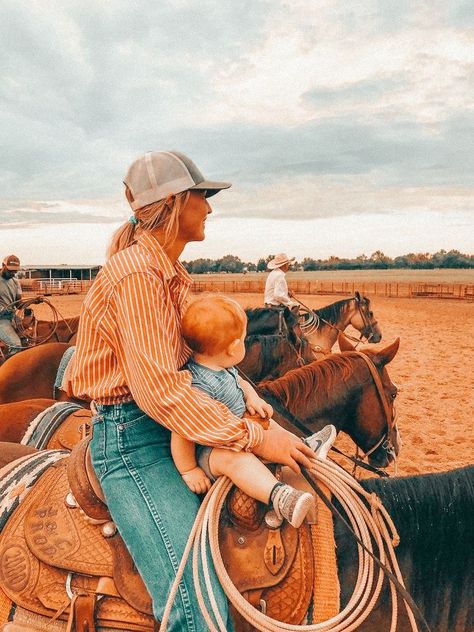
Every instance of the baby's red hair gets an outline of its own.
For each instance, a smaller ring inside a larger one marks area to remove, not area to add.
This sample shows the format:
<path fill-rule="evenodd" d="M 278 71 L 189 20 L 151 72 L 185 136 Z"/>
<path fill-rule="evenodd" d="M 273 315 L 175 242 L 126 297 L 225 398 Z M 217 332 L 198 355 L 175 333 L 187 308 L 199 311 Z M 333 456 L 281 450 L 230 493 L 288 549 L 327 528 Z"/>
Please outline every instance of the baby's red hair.
<path fill-rule="evenodd" d="M 239 339 L 243 336 L 247 320 L 245 312 L 237 302 L 224 295 L 204 295 L 194 300 L 187 309 L 182 320 L 182 334 L 186 342 L 193 352 L 212 355 L 223 352 L 234 340 Z"/>

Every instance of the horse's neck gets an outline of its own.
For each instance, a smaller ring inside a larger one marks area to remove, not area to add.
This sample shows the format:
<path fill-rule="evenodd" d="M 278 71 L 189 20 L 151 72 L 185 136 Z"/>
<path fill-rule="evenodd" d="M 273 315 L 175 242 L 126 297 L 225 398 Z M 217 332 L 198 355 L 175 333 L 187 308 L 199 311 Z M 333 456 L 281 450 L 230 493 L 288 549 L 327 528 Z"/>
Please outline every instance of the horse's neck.
<path fill-rule="evenodd" d="M 352 298 L 341 305 L 337 313 L 333 318 L 325 318 L 326 323 L 321 319 L 318 329 L 312 334 L 308 338 L 314 350 L 323 354 L 330 353 L 332 348 L 336 342 L 340 331 L 344 331 L 350 323 L 353 313 Z"/>
<path fill-rule="evenodd" d="M 293 425 L 294 419 L 300 421 L 312 434 L 328 424 L 333 424 L 338 432 L 343 431 L 350 434 L 353 423 L 356 418 L 356 409 L 361 396 L 357 381 L 352 379 L 338 382 L 340 386 L 327 389 L 321 384 L 317 384 L 304 396 L 297 381 L 291 384 L 286 396 L 279 394 L 277 379 L 273 388 L 271 382 L 264 385 L 263 399 L 269 392 L 276 402 L 278 412 Z"/>

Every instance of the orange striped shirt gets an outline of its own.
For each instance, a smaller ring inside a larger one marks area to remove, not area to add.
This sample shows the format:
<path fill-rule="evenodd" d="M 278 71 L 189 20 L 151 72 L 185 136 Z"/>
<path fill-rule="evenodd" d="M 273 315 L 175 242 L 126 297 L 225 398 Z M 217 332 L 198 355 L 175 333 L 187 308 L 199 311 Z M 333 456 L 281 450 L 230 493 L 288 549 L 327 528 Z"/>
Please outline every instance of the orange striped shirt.
<path fill-rule="evenodd" d="M 191 373 L 180 369 L 191 354 L 181 335 L 181 319 L 185 309 L 191 279 L 179 261 L 174 266 L 155 237 L 145 232 L 137 243 L 115 254 L 100 271 L 82 306 L 75 357 L 69 379 L 68 391 L 81 399 L 89 398 L 100 404 L 115 404 L 134 400 L 141 409 L 163 426 L 195 442 L 212 446 L 225 446 L 235 450 L 250 450 L 262 441 L 263 432 L 260 426 L 249 420 L 236 417 L 223 405 L 191 386 Z"/>

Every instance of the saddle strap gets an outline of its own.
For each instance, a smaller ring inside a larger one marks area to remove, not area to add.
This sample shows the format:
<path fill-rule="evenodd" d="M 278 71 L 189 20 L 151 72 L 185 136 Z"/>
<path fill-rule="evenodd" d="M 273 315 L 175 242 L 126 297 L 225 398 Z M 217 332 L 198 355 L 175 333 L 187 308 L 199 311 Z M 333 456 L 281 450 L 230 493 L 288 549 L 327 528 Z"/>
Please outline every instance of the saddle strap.
<path fill-rule="evenodd" d="M 95 620 L 94 616 L 96 601 L 96 595 L 94 594 L 80 593 L 73 596 L 71 603 L 70 614 L 66 630 L 66 632 L 96 632 Z"/>

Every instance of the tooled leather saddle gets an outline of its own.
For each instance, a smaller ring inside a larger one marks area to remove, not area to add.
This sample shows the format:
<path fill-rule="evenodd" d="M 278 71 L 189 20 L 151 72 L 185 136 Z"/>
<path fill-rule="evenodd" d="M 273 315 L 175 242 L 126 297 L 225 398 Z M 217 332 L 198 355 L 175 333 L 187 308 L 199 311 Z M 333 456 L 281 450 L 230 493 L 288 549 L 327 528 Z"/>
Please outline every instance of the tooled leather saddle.
<path fill-rule="evenodd" d="M 110 516 L 90 462 L 87 437 L 74 448 L 70 456 L 49 467 L 9 520 L 0 537 L 0 586 L 9 598 L 24 609 L 50 618 L 55 617 L 69 622 L 69 629 L 79 632 L 94 632 L 101 626 L 130 631 L 143 632 L 158 630 L 160 625 L 153 618 L 150 596 Z M 220 537 L 221 552 L 231 579 L 247 600 L 273 618 L 295 624 L 303 623 L 312 598 L 314 565 L 310 529 L 306 522 L 298 531 L 285 522 L 281 524 L 267 524 L 265 507 L 235 488 L 228 497 L 226 509 L 221 516 Z M 238 613 L 234 613 L 237 630 L 252 630 Z M 1 628 L 5 632 L 16 630 L 14 624 L 7 624 Z"/>

